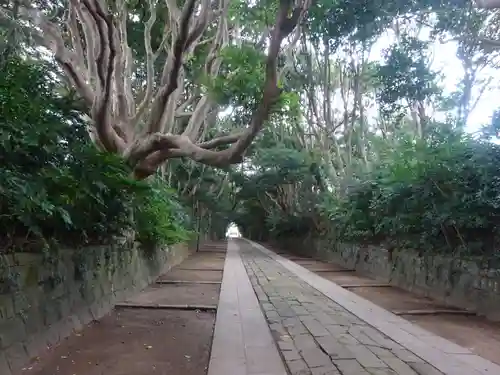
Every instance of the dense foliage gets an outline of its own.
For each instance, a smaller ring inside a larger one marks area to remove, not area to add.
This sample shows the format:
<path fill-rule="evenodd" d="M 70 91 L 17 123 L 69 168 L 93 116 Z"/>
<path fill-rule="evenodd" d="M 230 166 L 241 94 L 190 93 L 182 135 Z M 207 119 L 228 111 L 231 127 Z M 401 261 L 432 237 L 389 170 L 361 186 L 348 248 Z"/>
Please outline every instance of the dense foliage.
<path fill-rule="evenodd" d="M 0 159 L 3 167 L 0 173 L 0 224 L 3 229 L 2 248 L 38 248 L 44 244 L 58 243 L 69 246 L 106 243 L 130 231 L 137 232 L 137 240 L 158 245 L 163 245 L 184 240 L 187 233 L 183 227 L 187 221 L 178 214 L 183 210 L 174 194 L 166 189 L 164 184 L 151 184 L 130 179 L 130 170 L 115 156 L 98 151 L 89 141 L 84 123 L 71 100 L 56 93 L 58 83 L 51 79 L 46 65 L 28 62 L 16 57 L 12 57 L 2 64 L 0 74 Z"/>
<path fill-rule="evenodd" d="M 500 146 L 490 143 L 480 142 L 469 138 L 453 135 L 445 137 L 437 137 L 426 142 L 403 142 L 395 148 L 388 151 L 379 165 L 349 188 L 344 196 L 329 195 L 322 205 L 323 212 L 331 223 L 334 234 L 339 241 L 382 243 L 398 248 L 407 247 L 424 252 L 437 252 L 459 254 L 491 254 L 496 250 L 500 236 L 499 226 L 500 190 Z"/>
<path fill-rule="evenodd" d="M 336 3 L 328 13 L 336 17 L 323 17 L 325 4 L 317 2 L 311 10 L 311 24 L 298 48 L 297 61 L 289 73 L 286 87 L 294 87 L 300 94 L 301 118 L 273 123 L 273 142 L 264 134 L 255 145 L 246 171 L 235 173 L 234 182 L 239 188 L 236 195 L 238 203 L 235 220 L 243 234 L 259 240 L 279 240 L 283 238 L 322 238 L 334 243 L 380 244 L 389 248 L 409 248 L 428 254 L 441 253 L 457 256 L 494 255 L 498 247 L 500 195 L 500 146 L 489 141 L 498 135 L 498 112 L 492 108 L 492 120 L 473 136 L 464 131 L 469 116 L 493 81 L 481 70 L 498 67 L 498 51 L 478 42 L 478 38 L 497 38 L 496 18 L 487 18 L 486 12 L 472 8 L 455 9 L 458 4 L 423 2 L 409 4 L 403 1 L 392 5 L 371 7 L 369 12 L 361 10 L 366 4 Z M 457 44 L 457 60 L 463 66 L 463 76 L 452 93 L 444 91 L 441 78 L 447 71 L 438 72 L 431 65 L 431 45 L 450 36 L 459 36 Z M 393 38 L 389 46 L 381 51 L 381 60 L 368 58 L 376 42 L 388 34 Z M 426 7 L 430 12 L 419 12 Z"/>
<path fill-rule="evenodd" d="M 74 103 L 53 93 L 64 86 L 49 80 L 44 67 L 25 69 L 19 60 L 11 63 L 3 85 L 2 156 L 9 167 L 2 171 L 3 225 L 10 225 L 14 237 L 56 238 L 60 242 L 98 243 L 133 229 L 143 243 L 166 243 L 180 239 L 189 220 L 192 228 L 213 238 L 223 237 L 228 224 L 233 220 L 246 236 L 264 241 L 286 237 L 326 237 L 333 242 L 372 243 L 424 252 L 469 255 L 494 253 L 498 241 L 499 175 L 499 147 L 489 141 L 499 135 L 499 111 L 491 107 L 492 119 L 480 132 L 470 135 L 470 116 L 493 86 L 493 75 L 500 65 L 498 15 L 463 2 L 443 0 L 376 2 L 359 1 L 313 2 L 298 29 L 283 41 L 276 65 L 269 69 L 266 47 L 278 2 L 236 0 L 228 2 L 203 2 L 198 18 L 211 6 L 216 11 L 185 56 L 175 78 L 179 85 L 165 101 L 159 123 L 152 121 L 152 110 L 142 117 L 127 116 L 137 134 L 153 146 L 150 159 L 162 162 L 149 169 L 144 166 L 145 176 L 157 171 L 154 182 L 140 183 L 128 179 L 130 171 L 115 156 L 98 152 L 90 146 L 84 126 L 74 109 Z M 179 23 L 170 16 L 177 12 L 176 2 L 139 4 L 126 3 L 127 7 L 117 12 L 120 41 L 119 57 L 126 63 L 125 46 L 131 47 L 134 71 L 116 79 L 111 118 L 122 119 L 119 91 L 131 91 L 133 98 L 147 106 L 163 102 L 152 100 L 167 80 L 162 78 L 166 62 L 171 61 L 172 45 Z M 222 153 L 249 129 L 254 129 L 242 164 L 216 168 L 207 165 L 209 149 Z M 275 72 L 280 93 L 267 108 L 261 108 L 270 71 Z M 444 56 L 445 67 L 436 67 L 431 61 L 449 44 L 456 56 Z M 71 53 L 87 45 L 70 42 L 72 23 L 65 23 L 70 32 L 60 34 Z M 445 88 L 444 81 L 450 70 L 459 75 L 455 83 Z M 198 147 L 188 152 L 179 142 L 185 136 Z M 79 64 L 91 75 L 93 60 L 87 58 Z M 154 147 L 161 144 L 174 148 L 164 154 Z M 53 23 L 66 12 L 57 5 Z M 161 138 L 144 136 L 144 132 L 162 132 Z M 453 59 L 460 69 L 447 70 Z"/>

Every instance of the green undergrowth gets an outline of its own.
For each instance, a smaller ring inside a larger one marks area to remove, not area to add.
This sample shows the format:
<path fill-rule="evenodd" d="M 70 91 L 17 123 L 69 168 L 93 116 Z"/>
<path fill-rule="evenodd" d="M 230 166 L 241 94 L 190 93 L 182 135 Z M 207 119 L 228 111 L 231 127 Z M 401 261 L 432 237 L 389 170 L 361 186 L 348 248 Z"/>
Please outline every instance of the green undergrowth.
<path fill-rule="evenodd" d="M 4 253 L 11 251 L 45 251 L 59 247 L 79 248 L 92 245 L 103 245 L 115 242 L 117 238 L 134 234 L 137 240 L 149 246 L 164 246 L 183 241 L 189 238 L 189 220 L 175 193 L 159 179 L 138 182 L 130 178 L 130 170 L 118 157 L 99 151 L 90 143 L 85 124 L 71 97 L 58 94 L 60 85 L 49 74 L 46 66 L 13 58 L 1 66 L 0 77 L 0 175 L 0 224 L 2 228 L 0 251 Z"/>
<path fill-rule="evenodd" d="M 328 233 L 339 242 L 384 244 L 396 248 L 410 248 L 424 254 L 445 254 L 462 257 L 475 256 L 496 256 L 500 234 L 500 146 L 492 143 L 475 140 L 458 133 L 447 134 L 437 134 L 424 142 L 404 141 L 392 150 L 388 150 L 372 172 L 361 177 L 348 188 L 344 195 L 325 195 L 321 209 L 328 226 Z"/>

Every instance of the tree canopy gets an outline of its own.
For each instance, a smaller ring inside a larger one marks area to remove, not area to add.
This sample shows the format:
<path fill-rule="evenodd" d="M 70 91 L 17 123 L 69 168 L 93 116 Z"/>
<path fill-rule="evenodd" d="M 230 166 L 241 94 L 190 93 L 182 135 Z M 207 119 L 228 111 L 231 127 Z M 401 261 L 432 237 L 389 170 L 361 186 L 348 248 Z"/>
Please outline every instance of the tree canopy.
<path fill-rule="evenodd" d="M 135 208 L 158 218 L 155 209 L 165 195 L 180 202 L 186 215 L 201 219 L 200 230 L 221 238 L 229 222 L 235 221 L 246 236 L 263 240 L 278 239 L 284 236 L 325 236 L 337 242 L 365 242 L 451 253 L 488 254 L 494 252 L 498 236 L 498 146 L 490 140 L 498 135 L 498 109 L 491 108 L 491 123 L 477 124 L 480 131 L 470 134 L 471 116 L 485 95 L 496 87 L 500 40 L 497 0 L 466 2 L 425 0 L 388 2 L 359 0 L 338 2 L 274 0 L 248 2 L 237 0 L 135 1 L 71 0 L 64 4 L 34 0 L 26 3 L 4 2 L 2 32 L 17 42 L 7 42 L 3 56 L 12 56 L 30 66 L 46 61 L 44 90 L 62 103 L 71 102 L 71 111 L 59 106 L 56 119 L 47 99 L 41 111 L 29 111 L 33 128 L 78 133 L 78 142 L 38 141 L 28 153 L 46 152 L 45 158 L 58 159 L 55 171 L 66 169 L 62 162 L 82 162 L 92 142 L 97 160 L 85 166 L 95 181 L 116 171 L 124 185 L 116 185 L 121 195 L 140 186 L 126 174 L 132 172 L 135 180 L 153 176 L 159 185 L 144 184 L 155 197 Z M 444 46 L 456 53 L 451 58 L 461 68 L 453 91 L 442 80 L 452 74 L 447 66 L 437 68 L 433 61 Z M 154 233 L 157 223 L 148 225 L 147 215 L 138 220 Z M 176 200 L 162 190 L 167 186 L 173 189 Z M 58 208 L 53 214 L 64 220 L 65 213 Z M 7 107 L 16 106 L 17 98 L 12 96 Z M 6 134 L 17 132 L 14 125 Z"/>

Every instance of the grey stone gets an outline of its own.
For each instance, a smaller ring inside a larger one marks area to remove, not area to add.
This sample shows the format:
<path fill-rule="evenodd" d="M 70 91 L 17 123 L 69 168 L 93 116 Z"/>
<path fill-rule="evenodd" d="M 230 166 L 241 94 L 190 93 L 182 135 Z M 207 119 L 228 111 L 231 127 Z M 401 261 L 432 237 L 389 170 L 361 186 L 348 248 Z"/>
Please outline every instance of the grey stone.
<path fill-rule="evenodd" d="M 35 306 L 26 311 L 22 315 L 22 319 L 25 325 L 28 337 L 38 332 L 44 328 L 44 321 L 42 313 L 39 307 Z"/>
<path fill-rule="evenodd" d="M 5 356 L 12 372 L 16 373 L 17 371 L 21 370 L 23 366 L 29 362 L 29 358 L 25 348 L 22 343 L 18 342 L 10 346 L 5 352 Z"/>
<path fill-rule="evenodd" d="M 286 363 L 291 375 L 311 375 L 311 371 L 307 365 L 304 361 L 300 359 L 300 360 L 291 361 Z"/>
<path fill-rule="evenodd" d="M 10 294 L 6 294 L 8 295 L 0 295 L 0 317 L 2 320 L 6 320 L 14 316 L 15 314 L 14 309 L 14 305 L 12 297 Z"/>
<path fill-rule="evenodd" d="M 325 366 L 331 364 L 330 358 L 318 347 L 311 347 L 300 351 L 300 354 L 304 360 L 310 368 L 315 367 Z"/>
<path fill-rule="evenodd" d="M 340 373 L 335 367 L 329 366 L 324 366 L 320 367 L 312 368 L 311 371 L 312 375 L 340 375 Z"/>
<path fill-rule="evenodd" d="M 293 337 L 293 341 L 296 348 L 300 351 L 311 348 L 317 347 L 317 345 L 313 337 L 308 334 L 302 334 L 304 335 L 300 335 Z"/>
<path fill-rule="evenodd" d="M 381 360 L 374 354 L 365 346 L 361 345 L 348 345 L 347 347 L 355 356 L 355 357 L 362 366 L 365 367 L 381 368 L 388 367 L 385 362 Z M 398 359 L 394 357 L 389 359 L 396 360 Z"/>
<path fill-rule="evenodd" d="M 374 375 L 398 375 L 398 373 L 393 370 L 394 369 L 388 368 L 366 368 L 369 374 Z"/>
<path fill-rule="evenodd" d="M 12 375 L 10 367 L 4 353 L 0 352 L 0 374 L 4 375 Z"/>
<path fill-rule="evenodd" d="M 13 343 L 22 341 L 26 339 L 27 335 L 26 328 L 24 322 L 19 315 L 9 319 L 0 324 L 0 348 L 4 349 L 12 345 Z"/>
<path fill-rule="evenodd" d="M 341 359 L 335 360 L 334 358 L 333 362 L 338 369 L 342 375 L 369 375 L 369 374 L 366 369 L 363 368 L 359 362 L 353 359 Z"/>
<path fill-rule="evenodd" d="M 282 352 L 282 354 L 286 362 L 297 360 L 302 358 L 300 356 L 298 351 L 294 349 L 295 350 L 286 350 Z"/>
<path fill-rule="evenodd" d="M 412 369 L 409 365 L 397 358 L 384 358 L 384 362 L 391 368 L 396 371 L 397 375 L 419 375 L 416 371 Z"/>
<path fill-rule="evenodd" d="M 326 336 L 330 334 L 328 330 L 323 326 L 316 319 L 309 317 L 302 317 L 302 322 L 311 334 L 316 337 Z"/>
<path fill-rule="evenodd" d="M 317 338 L 317 341 L 321 347 L 331 358 L 336 359 L 356 359 L 355 355 L 344 345 L 340 343 L 332 336 L 321 337 Z"/>
<path fill-rule="evenodd" d="M 408 362 L 407 364 L 419 375 L 442 375 L 444 374 L 432 366 L 426 363 L 422 362 Z"/>

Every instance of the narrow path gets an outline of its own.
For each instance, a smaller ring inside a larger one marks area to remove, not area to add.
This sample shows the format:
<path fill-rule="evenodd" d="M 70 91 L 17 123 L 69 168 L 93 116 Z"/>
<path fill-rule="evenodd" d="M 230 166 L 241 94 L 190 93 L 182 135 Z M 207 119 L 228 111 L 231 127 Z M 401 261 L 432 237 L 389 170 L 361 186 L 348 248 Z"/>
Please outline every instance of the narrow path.
<path fill-rule="evenodd" d="M 282 256 L 298 264 L 324 278 L 329 280 L 359 296 L 364 298 L 385 309 L 437 335 L 445 338 L 461 346 L 465 347 L 476 354 L 500 365 L 500 322 L 493 322 L 470 311 L 454 307 L 421 295 L 407 291 L 382 281 L 371 278 L 354 270 L 347 269 L 338 265 L 314 259 L 278 252 Z"/>
<path fill-rule="evenodd" d="M 224 292 L 226 282 L 232 282 L 232 289 L 241 290 L 233 284 L 248 283 L 239 262 L 243 261 L 262 310 L 265 314 L 275 345 L 274 349 L 265 344 L 269 349 L 266 355 L 274 359 L 277 350 L 286 365 L 288 373 L 295 375 L 376 375 L 385 374 L 408 375 L 485 375 L 500 374 L 500 367 L 478 356 L 463 348 L 422 329 L 290 261 L 283 258 L 258 245 L 242 240 L 234 241 L 235 250 L 231 250 L 234 261 L 225 265 L 231 265 L 233 276 L 224 279 L 222 288 Z M 218 316 L 226 311 L 222 292 L 219 308 L 212 354 L 213 361 L 215 353 L 230 353 L 230 346 L 240 346 L 240 359 L 249 339 L 255 340 L 255 335 L 244 333 L 236 342 L 217 340 L 218 332 L 222 332 L 225 320 Z M 255 312 L 256 301 L 251 301 L 246 291 L 237 300 L 233 292 L 232 314 L 238 316 L 236 324 L 230 329 L 236 331 L 238 326 L 249 324 L 243 312 L 242 301 Z M 248 364 L 252 362 L 252 358 L 246 358 L 247 366 L 243 367 L 243 358 L 239 364 L 239 370 L 211 372 L 212 362 L 209 375 L 250 374 L 281 374 L 281 370 L 260 368 L 258 372 L 253 372 Z M 261 321 L 257 314 L 252 314 L 254 321 Z M 266 362 L 268 357 L 262 357 L 262 362 Z"/>

